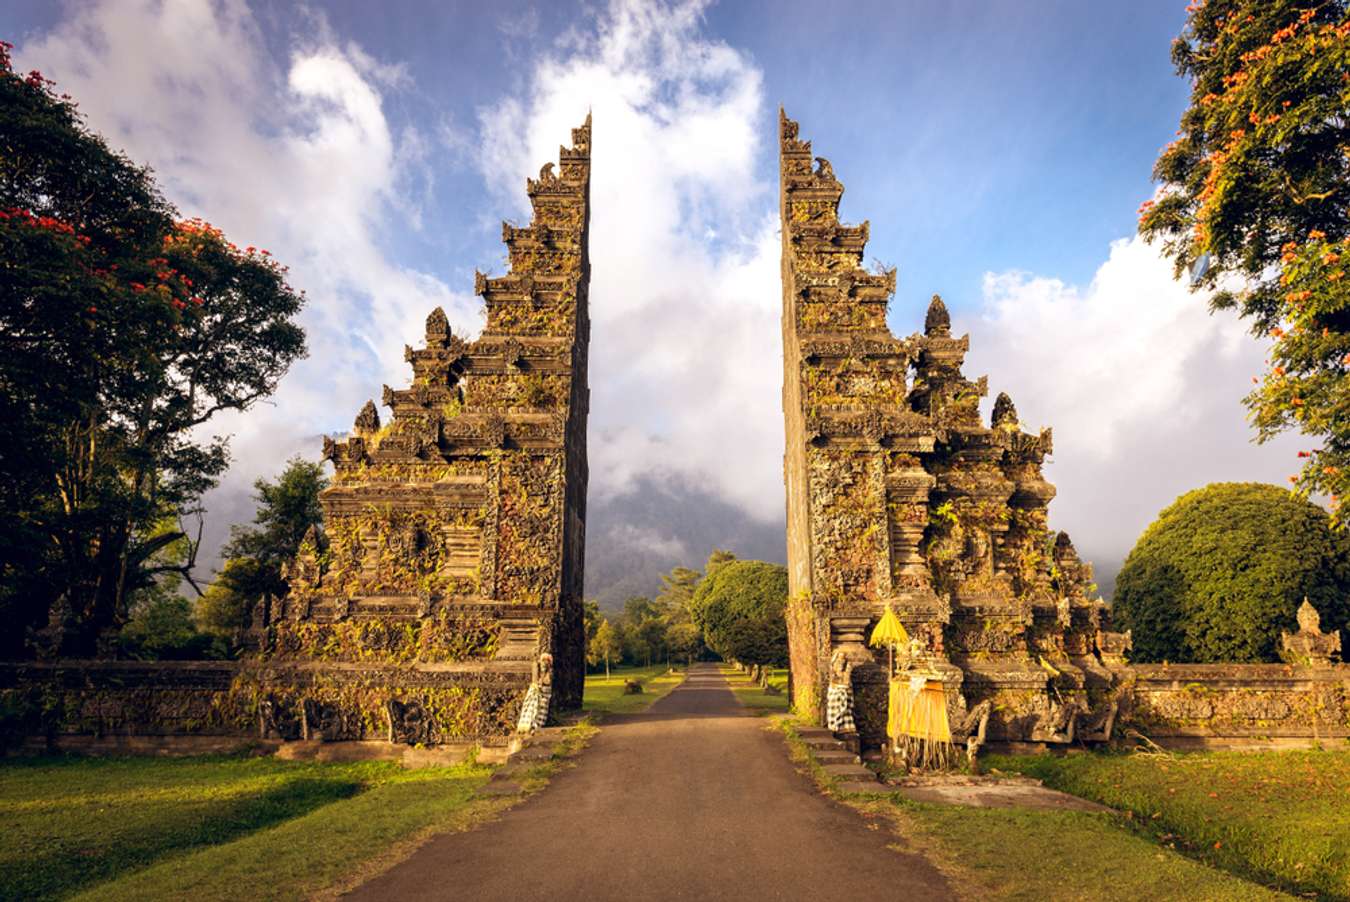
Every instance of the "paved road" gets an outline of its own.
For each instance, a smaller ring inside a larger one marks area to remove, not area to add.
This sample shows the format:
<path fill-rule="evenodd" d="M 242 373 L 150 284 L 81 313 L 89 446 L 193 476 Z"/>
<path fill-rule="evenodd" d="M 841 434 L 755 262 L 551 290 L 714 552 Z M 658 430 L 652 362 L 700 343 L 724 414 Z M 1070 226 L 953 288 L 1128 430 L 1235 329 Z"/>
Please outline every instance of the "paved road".
<path fill-rule="evenodd" d="M 952 898 L 940 873 L 920 855 L 894 851 L 885 824 L 871 831 L 859 815 L 821 795 L 789 762 L 781 738 L 745 712 L 714 665 L 695 666 L 683 685 L 642 714 L 610 719 L 573 768 L 558 774 L 546 790 L 475 830 L 435 838 L 400 865 L 356 890 L 356 899 L 534 900 L 689 899 L 931 900 Z"/>

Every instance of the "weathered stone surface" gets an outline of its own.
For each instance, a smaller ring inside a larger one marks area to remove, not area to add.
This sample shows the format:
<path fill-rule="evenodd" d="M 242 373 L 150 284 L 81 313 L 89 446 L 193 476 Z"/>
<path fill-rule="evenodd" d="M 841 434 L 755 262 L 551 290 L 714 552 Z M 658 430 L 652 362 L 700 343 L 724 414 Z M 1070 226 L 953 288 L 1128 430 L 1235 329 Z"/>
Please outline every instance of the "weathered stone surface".
<path fill-rule="evenodd" d="M 999 395 L 990 425 L 982 423 L 978 406 L 988 383 L 966 378 L 960 369 L 970 340 L 952 337 L 950 317 L 940 297 L 932 298 L 921 333 L 897 339 L 885 325 L 896 272 L 869 272 L 861 266 L 869 227 L 840 224 L 837 210 L 843 188 L 831 166 L 800 138 L 796 122 L 780 117 L 784 372 L 791 653 L 797 709 L 820 716 L 829 656 L 842 649 L 854 662 L 855 719 L 865 739 L 878 744 L 885 732 L 886 661 L 865 645 L 868 630 L 890 604 L 915 642 L 901 652 L 908 664 L 943 677 L 951 722 L 963 726 L 967 706 L 993 699 L 998 716 L 986 726 L 993 738 L 1071 737 L 1074 718 L 1093 709 L 1089 691 L 1105 692 L 1117 681 L 1100 656 L 1098 635 L 1115 647 L 1127 641 L 1110 634 L 1102 602 L 1088 598 L 1092 569 L 1078 560 L 1067 537 L 1049 532 L 1045 510 L 1055 490 L 1041 475 L 1041 463 L 1051 448 L 1051 433 L 1023 433 L 1010 397 Z"/>
<path fill-rule="evenodd" d="M 1129 668 L 1130 634 L 1112 631 L 1109 608 L 1095 593 L 1091 566 L 1080 560 L 1068 536 L 1048 527 L 1048 505 L 1056 493 L 1040 469 L 1053 444 L 1050 430 L 1023 432 L 1012 398 L 1000 393 L 987 426 L 978 411 L 988 383 L 961 372 L 970 338 L 953 336 L 947 306 L 935 295 L 925 314 L 923 332 L 899 339 L 885 325 L 896 272 L 869 272 L 862 265 L 869 227 L 842 224 L 837 215 L 843 187 L 828 160 L 816 157 L 794 121 L 780 114 L 785 448 L 789 584 L 789 639 L 795 709 L 821 720 L 831 657 L 841 651 L 853 661 L 854 719 L 866 744 L 884 743 L 888 692 L 886 653 L 865 645 L 871 627 L 889 604 L 914 640 L 901 654 L 902 665 L 942 678 L 954 739 L 1043 745 L 1112 740 L 1119 721 L 1161 737 L 1299 735 L 1312 739 L 1346 735 L 1350 728 L 1350 669 L 1330 667 L 1339 653 L 1339 636 L 1325 634 L 1306 616 L 1282 644 L 1293 668 L 1191 669 L 1188 686 L 1170 685 L 1154 668 Z"/>
<path fill-rule="evenodd" d="M 502 226 L 511 269 L 504 277 L 477 276 L 475 289 L 486 301 L 487 319 L 481 338 L 469 343 L 453 334 L 442 309 L 427 316 L 424 348 L 404 350 L 414 374 L 410 388 L 381 391 L 392 418 L 384 425 L 373 401 L 366 404 L 345 441 L 325 440 L 324 454 L 335 466 L 334 485 L 323 494 L 324 534 L 308 536 L 287 573 L 291 592 L 270 604 L 256 632 L 257 657 L 244 675 L 279 708 L 298 710 L 304 737 L 363 739 L 379 733 L 394 743 L 427 745 L 510 732 L 530 678 L 544 654 L 552 654 L 552 704 L 562 708 L 580 704 L 584 664 L 581 606 L 587 473 L 586 462 L 590 121 L 572 131 L 573 146 L 527 184 L 534 215 L 528 227 Z M 328 671 L 340 662 L 434 668 L 444 675 L 445 691 L 431 693 L 370 680 L 358 691 L 329 686 Z M 312 669 L 308 681 L 292 679 L 296 665 Z"/>

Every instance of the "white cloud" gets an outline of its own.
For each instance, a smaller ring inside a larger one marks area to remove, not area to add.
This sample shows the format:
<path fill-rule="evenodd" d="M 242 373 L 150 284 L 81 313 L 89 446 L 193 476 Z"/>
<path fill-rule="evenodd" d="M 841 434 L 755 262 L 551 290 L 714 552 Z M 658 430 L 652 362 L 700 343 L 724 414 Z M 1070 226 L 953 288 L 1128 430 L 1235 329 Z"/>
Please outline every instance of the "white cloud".
<path fill-rule="evenodd" d="M 379 63 L 354 44 L 339 44 L 322 20 L 308 22 L 283 65 L 268 55 L 252 14 L 242 0 L 106 1 L 75 7 L 69 19 L 15 51 L 19 65 L 40 68 L 80 101 L 91 126 L 134 160 L 151 164 L 167 194 L 185 214 L 207 217 L 238 243 L 266 247 L 292 267 L 291 280 L 310 297 L 302 317 L 311 355 L 291 370 L 269 405 L 207 424 L 211 432 L 231 434 L 235 466 L 211 496 L 208 541 L 220 538 L 229 522 L 249 519 L 248 485 L 260 475 L 274 475 L 291 453 L 316 457 L 320 433 L 345 429 L 365 398 L 377 392 L 382 380 L 396 385 L 407 380 L 401 345 L 417 340 L 427 311 L 442 304 L 459 331 L 474 333 L 481 326 L 480 303 L 466 293 L 453 292 L 434 276 L 402 266 L 382 249 L 381 238 L 392 217 L 415 218 L 419 200 L 408 193 L 426 162 L 426 143 L 416 131 L 395 136 L 384 112 L 385 93 L 405 88 L 410 80 L 400 65 Z"/>
<path fill-rule="evenodd" d="M 482 111 L 479 164 L 487 180 L 522 219 L 529 215 L 521 181 L 555 156 L 558 143 L 591 110 L 594 116 L 591 251 L 591 486 L 600 498 L 630 489 L 643 474 L 684 477 L 768 521 L 782 517 L 782 435 L 777 223 L 773 190 L 755 171 L 756 154 L 764 139 L 761 73 L 744 55 L 702 33 L 702 3 L 667 5 L 641 0 L 622 0 L 600 16 L 592 38 L 571 37 L 565 48 L 537 63 L 522 92 Z M 711 243 L 707 232 L 715 225 L 719 240 Z"/>
<path fill-rule="evenodd" d="M 631 523 L 625 523 L 612 528 L 605 536 L 607 543 L 617 549 L 630 549 L 644 552 L 675 560 L 679 560 L 688 557 L 689 551 L 684 542 L 677 537 L 652 528 L 635 525 Z"/>
<path fill-rule="evenodd" d="M 1084 555 L 1120 560 L 1159 511 L 1183 492 L 1217 481 L 1261 481 L 1283 483 L 1297 468 L 1298 437 L 1287 436 L 1263 446 L 1254 445 L 1241 400 L 1263 366 L 1264 350 L 1232 313 L 1209 314 L 1205 300 L 1173 279 L 1171 264 L 1138 237 L 1114 242 L 1090 285 L 1081 289 L 1051 278 L 1015 272 L 985 275 L 983 308 L 975 317 L 958 317 L 957 328 L 970 330 L 972 347 L 966 373 L 990 375 L 990 396 L 1006 390 L 1015 401 L 1024 429 L 1053 425 L 1055 453 L 1046 473 L 1060 491 L 1051 508 L 1052 525 L 1069 531 Z"/>
<path fill-rule="evenodd" d="M 773 125 L 763 106 L 761 72 L 746 55 L 705 34 L 702 4 L 617 0 L 596 17 L 594 30 L 573 29 L 524 74 L 522 90 L 481 111 L 476 131 L 447 117 L 422 133 L 396 131 L 385 112 L 386 97 L 411 85 L 406 70 L 340 41 L 318 18 L 282 64 L 267 53 L 256 23 L 241 0 L 104 0 L 75 8 L 67 20 L 16 52 L 19 66 L 41 68 L 81 101 L 93 127 L 136 159 L 148 162 L 186 215 L 204 214 L 240 243 L 265 246 L 293 267 L 293 281 L 311 296 L 304 318 L 312 356 L 294 368 L 271 405 L 211 425 L 233 434 L 237 465 L 211 499 L 213 530 L 248 518 L 247 485 L 298 451 L 314 457 L 321 432 L 342 429 L 380 382 L 406 383 L 401 345 L 418 341 L 424 314 L 442 304 L 460 332 L 475 333 L 481 324 L 480 303 L 429 274 L 402 266 L 381 241 L 392 218 L 417 221 L 435 166 L 474 161 L 498 200 L 483 216 L 529 218 L 523 180 L 550 159 L 590 108 L 593 113 L 591 486 L 597 502 L 661 478 L 724 499 L 770 525 L 783 518 L 781 376 L 776 188 L 755 166 Z M 1026 424 L 1053 424 L 1058 451 L 1048 473 L 1060 488 L 1051 516 L 1089 554 L 1118 559 L 1160 508 L 1182 491 L 1219 479 L 1284 480 L 1295 468 L 1296 437 L 1253 447 L 1240 402 L 1263 351 L 1230 315 L 1209 315 L 1203 302 L 1172 280 L 1170 267 L 1138 239 L 1118 242 L 1086 289 L 1026 273 L 990 274 L 981 312 L 963 318 L 973 337 L 968 373 L 989 373 L 992 391 L 1009 390 Z M 612 530 L 606 541 L 675 550 L 700 544 L 673 531 Z"/>

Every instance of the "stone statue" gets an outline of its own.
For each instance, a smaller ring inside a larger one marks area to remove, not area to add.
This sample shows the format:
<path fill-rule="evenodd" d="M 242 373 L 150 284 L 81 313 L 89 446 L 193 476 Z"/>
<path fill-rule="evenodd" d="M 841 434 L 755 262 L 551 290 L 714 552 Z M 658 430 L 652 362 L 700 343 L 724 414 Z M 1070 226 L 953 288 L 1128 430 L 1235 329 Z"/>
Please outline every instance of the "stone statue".
<path fill-rule="evenodd" d="M 853 715 L 852 662 L 844 649 L 836 649 L 831 657 L 830 678 L 827 693 L 826 726 L 832 731 L 850 733 L 857 732 Z"/>
<path fill-rule="evenodd" d="M 1323 633 L 1320 627 L 1320 615 L 1305 597 L 1297 613 L 1299 629 L 1297 633 L 1282 632 L 1280 654 L 1281 659 L 1287 663 L 1306 666 L 1328 666 L 1339 661 L 1342 649 L 1340 632 L 1334 630 L 1329 634 Z"/>
<path fill-rule="evenodd" d="M 534 664 L 532 682 L 527 692 L 517 724 L 517 732 L 528 733 L 543 728 L 547 723 L 552 690 L 552 680 L 553 658 L 550 653 L 542 653 Z"/>

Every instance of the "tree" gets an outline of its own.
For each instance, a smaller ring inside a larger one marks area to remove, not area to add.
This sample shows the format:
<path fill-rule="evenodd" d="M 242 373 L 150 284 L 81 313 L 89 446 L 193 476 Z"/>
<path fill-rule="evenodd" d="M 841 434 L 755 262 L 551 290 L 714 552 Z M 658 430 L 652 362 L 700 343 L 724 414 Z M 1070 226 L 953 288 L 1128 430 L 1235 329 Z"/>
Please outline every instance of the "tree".
<path fill-rule="evenodd" d="M 129 618 L 118 634 L 118 651 L 120 656 L 143 660 L 184 660 L 222 657 L 227 652 L 224 644 L 211 635 L 199 631 L 193 620 L 190 601 L 181 594 L 182 576 L 167 567 L 154 581 L 133 591 L 129 599 Z M 187 540 L 179 539 L 162 547 L 154 556 L 156 563 L 181 563 L 190 551 Z M 171 517 L 160 526 L 161 532 L 173 532 L 177 523 Z"/>
<path fill-rule="evenodd" d="M 610 675 L 610 669 L 611 661 L 616 661 L 620 659 L 623 650 L 619 635 L 608 619 L 601 618 L 597 627 L 594 639 L 588 646 L 588 661 L 594 666 L 603 662 L 607 679 Z"/>
<path fill-rule="evenodd" d="M 667 640 L 670 652 L 675 656 L 684 658 L 688 664 L 692 665 L 693 661 L 700 656 L 705 648 L 701 631 L 690 620 L 686 619 L 670 626 L 667 632 Z"/>
<path fill-rule="evenodd" d="M 246 409 L 272 392 L 281 375 L 304 351 L 303 332 L 291 321 L 304 301 L 285 281 L 285 270 L 264 251 L 237 248 L 204 221 L 175 222 L 176 212 L 160 195 L 148 170 L 134 165 L 87 128 L 72 103 L 37 72 L 22 77 L 11 70 L 8 45 L 0 45 L 0 353 L 0 412 L 14 440 L 0 460 L 0 500 L 15 525 L 0 538 L 0 605 L 6 622 L 5 653 L 19 654 L 32 630 L 53 614 L 66 654 L 93 653 L 98 638 L 125 623 L 132 594 L 171 570 L 191 582 L 195 542 L 182 562 L 164 563 L 155 554 L 167 544 L 189 537 L 185 526 L 166 533 L 157 528 L 165 517 L 191 517 L 228 462 L 226 440 L 207 436 L 201 428 L 221 411 Z"/>
<path fill-rule="evenodd" d="M 720 549 L 714 549 L 711 553 L 707 562 L 704 573 L 705 577 L 710 577 L 718 568 L 727 563 L 737 560 L 735 553 Z"/>
<path fill-rule="evenodd" d="M 1187 22 L 1171 53 L 1179 73 L 1192 79 L 1191 105 L 1183 114 L 1178 138 L 1163 150 L 1153 172 L 1162 185 L 1158 197 L 1140 207 L 1140 233 L 1161 240 L 1179 275 L 1189 272 L 1194 289 L 1210 291 L 1212 309 L 1234 309 L 1251 321 L 1254 334 L 1273 338 L 1268 370 L 1246 400 L 1261 441 L 1294 427 L 1321 443 L 1304 453 L 1301 473 L 1291 479 L 1302 493 L 1328 492 L 1337 524 L 1343 520 L 1340 503 L 1350 482 L 1350 281 L 1344 277 L 1350 243 L 1350 18 L 1346 0 L 1203 0 L 1189 5 Z"/>
<path fill-rule="evenodd" d="M 1333 630 L 1350 618 L 1350 537 L 1332 530 L 1325 510 L 1276 486 L 1254 483 L 1219 483 L 1182 495 L 1149 526 L 1131 552 L 1117 578 L 1113 607 L 1114 621 L 1133 632 L 1133 659 L 1140 661 L 1213 662 L 1277 661 L 1277 644 L 1282 630 L 1296 630 L 1296 610 L 1306 596 Z"/>
<path fill-rule="evenodd" d="M 256 509 L 253 524 L 232 526 L 230 541 L 221 549 L 226 562 L 198 603 L 198 619 L 205 630 L 234 642 L 249 624 L 254 606 L 264 598 L 284 595 L 289 587 L 281 575 L 283 565 L 295 557 L 306 534 L 322 525 L 320 495 L 329 483 L 321 464 L 294 457 L 273 483 L 261 478 L 254 482 Z"/>
<path fill-rule="evenodd" d="M 693 601 L 693 621 L 701 630 L 708 647 L 724 658 L 759 667 L 786 665 L 788 652 L 785 613 L 787 594 L 787 571 L 783 566 L 759 561 L 731 561 L 716 567 L 700 584 Z"/>

